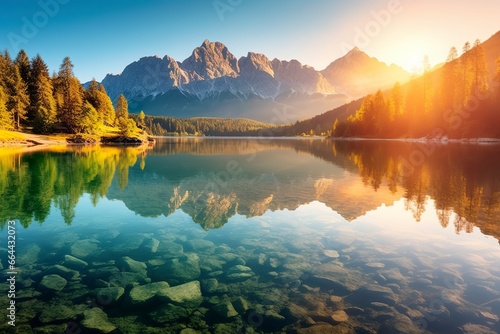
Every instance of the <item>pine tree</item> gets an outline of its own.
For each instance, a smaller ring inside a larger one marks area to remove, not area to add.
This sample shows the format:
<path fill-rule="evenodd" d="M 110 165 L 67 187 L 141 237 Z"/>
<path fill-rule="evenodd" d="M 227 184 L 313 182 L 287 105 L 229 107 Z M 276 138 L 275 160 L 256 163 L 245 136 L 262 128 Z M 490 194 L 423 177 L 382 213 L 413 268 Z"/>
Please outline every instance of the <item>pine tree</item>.
<path fill-rule="evenodd" d="M 100 122 L 99 115 L 97 111 L 90 102 L 86 101 L 82 107 L 82 117 L 78 125 L 78 132 L 92 134 L 96 134 L 98 131 Z"/>
<path fill-rule="evenodd" d="M 99 90 L 101 93 L 101 101 L 100 112 L 103 116 L 102 118 L 105 124 L 112 126 L 115 122 L 115 110 L 112 102 L 110 98 L 105 89 L 104 85 L 100 84 L 99 86 Z"/>
<path fill-rule="evenodd" d="M 21 77 L 27 85 L 30 79 L 31 66 L 30 61 L 25 51 L 24 50 L 20 50 L 14 62 L 17 66 L 18 66 Z"/>
<path fill-rule="evenodd" d="M 36 133 L 48 133 L 52 131 L 56 123 L 56 118 L 57 114 L 56 107 L 56 103 L 53 95 L 54 91 L 52 83 L 47 66 L 40 56 L 38 54 L 32 61 L 31 66 L 31 70 L 28 89 L 31 103 L 29 110 L 29 115 L 31 115 L 33 123 L 33 131 Z"/>
<path fill-rule="evenodd" d="M 79 124 L 83 116 L 82 114 L 83 98 L 83 89 L 80 83 L 73 73 L 73 65 L 71 62 L 69 57 L 66 57 L 61 65 L 60 70 L 54 81 L 55 97 L 57 105 L 57 113 L 62 125 L 66 128 L 68 132 L 73 133 L 78 132 Z"/>
<path fill-rule="evenodd" d="M 473 84 L 471 88 L 471 94 L 477 93 L 481 94 L 485 93 L 488 89 L 488 73 L 486 59 L 483 47 L 479 39 L 477 39 L 474 44 L 474 46 L 471 51 L 471 55 L 474 74 L 474 80 Z"/>
<path fill-rule="evenodd" d="M 119 121 L 120 118 L 128 118 L 128 104 L 127 100 L 123 94 L 121 94 L 118 98 L 116 105 L 116 109 L 115 111 L 116 117 Z"/>
<path fill-rule="evenodd" d="M 472 58 L 470 52 L 471 47 L 469 42 L 466 42 L 463 47 L 463 53 L 460 59 L 460 64 L 461 76 L 460 81 L 459 100 L 461 105 L 464 105 L 469 98 L 471 89 L 472 81 L 471 73 L 472 65 Z"/>
<path fill-rule="evenodd" d="M 85 100 L 89 102 L 96 110 L 98 114 L 100 122 L 107 125 L 112 126 L 115 120 L 115 113 L 113 105 L 102 84 L 99 84 L 93 79 L 88 89 L 85 93 Z"/>
<path fill-rule="evenodd" d="M 13 128 L 13 123 L 12 118 L 10 114 L 7 110 L 6 104 L 7 102 L 7 97 L 4 91 L 4 89 L 0 84 L 0 129 L 8 130 L 12 130 Z"/>
<path fill-rule="evenodd" d="M 441 93 L 441 97 L 442 109 L 447 110 L 453 108 L 459 101 L 459 91 L 460 73 L 459 62 L 457 61 L 458 53 L 456 48 L 452 47 L 449 52 L 447 62 L 443 68 L 442 75 Z"/>
<path fill-rule="evenodd" d="M 15 64 L 12 63 L 7 66 L 7 71 L 5 79 L 6 85 L 6 90 L 8 98 L 6 106 L 8 111 L 12 116 L 14 123 L 14 128 L 18 131 L 21 127 L 21 122 L 26 120 L 26 115 L 29 104 L 29 97 L 27 91 L 27 87 L 25 83 L 22 79 L 20 74 L 19 67 Z"/>

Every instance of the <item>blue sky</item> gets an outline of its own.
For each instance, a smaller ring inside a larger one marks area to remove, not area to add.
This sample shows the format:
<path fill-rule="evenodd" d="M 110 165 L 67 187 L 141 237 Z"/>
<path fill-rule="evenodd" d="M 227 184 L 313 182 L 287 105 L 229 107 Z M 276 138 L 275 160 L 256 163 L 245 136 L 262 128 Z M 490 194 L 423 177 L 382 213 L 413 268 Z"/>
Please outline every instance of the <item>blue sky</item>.
<path fill-rule="evenodd" d="M 63 58 L 69 55 L 75 66 L 75 73 L 83 83 L 95 77 L 99 82 L 108 73 L 120 73 L 126 65 L 144 56 L 155 55 L 163 56 L 167 54 L 179 61 L 183 60 L 206 39 L 223 42 L 235 56 L 240 57 L 250 51 L 264 53 L 271 59 L 276 57 L 285 60 L 296 59 L 320 70 L 344 54 L 347 49 L 357 44 L 363 51 L 388 63 L 395 63 L 411 70 L 418 67 L 421 59 L 427 54 L 433 64 L 443 61 L 450 47 L 455 46 L 460 49 L 464 42 L 478 38 L 485 40 L 500 29 L 500 0 L 439 0 L 355 0 L 351 1 L 317 0 L 135 0 L 2 0 L 0 7 L 0 50 L 8 49 L 13 56 L 23 47 L 31 58 L 39 53 L 53 71 L 57 71 Z"/>

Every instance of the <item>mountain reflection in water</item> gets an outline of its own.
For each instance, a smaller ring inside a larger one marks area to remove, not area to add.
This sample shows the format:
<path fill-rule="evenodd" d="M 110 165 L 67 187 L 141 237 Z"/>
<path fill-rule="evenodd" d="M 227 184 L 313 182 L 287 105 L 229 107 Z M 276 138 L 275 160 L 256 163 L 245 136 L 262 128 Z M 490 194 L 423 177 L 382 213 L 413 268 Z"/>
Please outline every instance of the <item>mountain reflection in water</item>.
<path fill-rule="evenodd" d="M 233 139 L 174 138 L 161 140 L 151 149 L 103 147 L 76 148 L 55 152 L 38 152 L 29 154 L 3 153 L 0 165 L 0 221 L 5 222 L 8 218 L 17 217 L 25 227 L 36 221 L 43 223 L 51 210 L 51 204 L 60 211 L 66 223 L 70 225 L 75 216 L 75 207 L 84 193 L 89 193 L 94 204 L 104 197 L 122 201 L 131 210 L 144 217 L 168 216 L 180 208 L 205 229 L 220 228 L 237 214 L 249 217 L 259 216 L 270 210 L 294 210 L 302 205 L 316 201 L 322 202 L 347 220 L 352 221 L 383 204 L 388 206 L 404 198 L 405 209 L 411 211 L 415 221 L 419 222 L 431 199 L 441 226 L 454 225 L 457 232 L 471 232 L 476 225 L 485 234 L 500 238 L 500 225 L 498 221 L 500 210 L 500 147 L 496 145 L 457 145 L 422 144 L 380 141 L 346 141 L 281 139 L 277 140 Z"/>

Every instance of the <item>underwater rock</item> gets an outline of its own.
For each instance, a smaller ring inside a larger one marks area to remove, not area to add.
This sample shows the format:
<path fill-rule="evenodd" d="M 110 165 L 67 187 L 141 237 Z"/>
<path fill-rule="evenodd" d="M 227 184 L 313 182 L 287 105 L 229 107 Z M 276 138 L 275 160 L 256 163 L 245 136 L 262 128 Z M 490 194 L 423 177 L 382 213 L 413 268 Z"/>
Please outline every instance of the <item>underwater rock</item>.
<path fill-rule="evenodd" d="M 30 244 L 18 253 L 16 259 L 16 263 L 18 266 L 25 265 L 32 265 L 38 262 L 38 256 L 41 250 L 41 248 L 36 244 Z"/>
<path fill-rule="evenodd" d="M 209 273 L 215 271 L 222 270 L 226 262 L 211 256 L 203 256 L 200 260 L 200 269 Z"/>
<path fill-rule="evenodd" d="M 172 304 L 167 304 L 155 310 L 148 314 L 148 317 L 154 322 L 160 324 L 166 324 L 171 323 L 180 319 L 184 319 L 189 317 L 189 311 L 182 307 Z"/>
<path fill-rule="evenodd" d="M 374 284 L 370 284 L 360 288 L 349 295 L 344 299 L 349 303 L 353 305 L 360 306 L 369 306 L 371 302 L 379 302 L 384 303 L 390 305 L 395 305 L 397 301 L 397 297 L 391 289 L 389 288 Z"/>
<path fill-rule="evenodd" d="M 184 252 L 183 246 L 179 244 L 172 241 L 162 241 L 159 246 L 157 252 L 157 253 L 161 253 L 163 256 L 170 257 L 176 257 L 182 255 Z"/>
<path fill-rule="evenodd" d="M 334 323 L 342 323 L 347 322 L 349 321 L 349 317 L 346 312 L 342 310 L 337 310 L 339 311 L 335 311 L 331 316 L 331 320 L 332 319 Z"/>
<path fill-rule="evenodd" d="M 113 304 L 117 302 L 124 295 L 125 289 L 121 287 L 108 287 L 106 288 L 101 288 L 97 289 L 94 291 L 94 295 L 96 298 L 98 304 L 104 306 Z"/>
<path fill-rule="evenodd" d="M 144 276 L 147 276 L 147 267 L 145 263 L 134 260 L 131 258 L 127 256 L 121 258 L 118 262 L 118 266 L 123 268 L 124 270 L 121 271 L 133 272 L 138 273 Z"/>
<path fill-rule="evenodd" d="M 79 272 L 75 270 L 69 269 L 61 265 L 55 265 L 43 272 L 43 275 L 47 275 L 54 274 L 58 275 L 68 280 L 80 279 L 80 274 Z"/>
<path fill-rule="evenodd" d="M 224 320 L 227 320 L 235 317 L 239 315 L 230 301 L 226 301 L 216 305 L 212 308 L 214 312 Z"/>
<path fill-rule="evenodd" d="M 211 294 L 216 292 L 219 284 L 218 280 L 215 278 L 211 278 L 209 279 L 204 280 L 201 282 L 202 290 L 205 292 L 209 294 Z"/>
<path fill-rule="evenodd" d="M 109 278 L 109 283 L 111 286 L 118 287 L 129 288 L 140 285 L 149 284 L 151 281 L 151 279 L 142 275 L 138 273 L 130 272 L 118 272 L 113 274 Z"/>
<path fill-rule="evenodd" d="M 246 266 L 240 265 L 235 265 L 227 270 L 226 274 L 226 278 L 229 280 L 236 281 L 245 280 L 250 278 L 255 275 L 254 274 L 251 268 Z"/>
<path fill-rule="evenodd" d="M 61 333 L 65 333 L 67 330 L 68 325 L 66 324 L 59 324 L 57 325 L 48 325 L 40 327 L 36 327 L 32 331 L 30 326 L 28 325 L 20 325 L 22 326 L 16 325 L 17 333 L 27 333 L 46 334 Z"/>
<path fill-rule="evenodd" d="M 193 240 L 189 240 L 186 244 L 186 249 L 190 251 L 198 252 L 203 250 L 205 254 L 206 253 L 205 251 L 210 249 L 214 247 L 214 243 L 210 241 L 202 239 L 191 239 Z"/>
<path fill-rule="evenodd" d="M 335 259 L 340 257 L 339 253 L 337 251 L 333 250 L 323 250 L 323 255 L 329 258 Z"/>
<path fill-rule="evenodd" d="M 48 307 L 44 307 L 40 314 L 37 318 L 43 323 L 49 323 L 58 321 L 69 320 L 74 319 L 76 315 L 76 312 L 70 308 L 64 305 L 56 305 L 58 304 Z"/>
<path fill-rule="evenodd" d="M 70 255 L 75 256 L 73 257 L 85 259 L 91 255 L 95 255 L 98 249 L 97 243 L 98 242 L 94 240 L 90 240 L 86 239 L 88 240 L 79 240 L 74 243 L 73 244 L 70 248 Z"/>
<path fill-rule="evenodd" d="M 239 314 L 244 315 L 250 308 L 250 306 L 247 300 L 240 296 L 241 297 L 236 298 L 232 303 L 234 307 Z"/>
<path fill-rule="evenodd" d="M 388 319 L 383 322 L 378 329 L 377 333 L 382 334 L 397 334 L 402 333 L 413 334 L 422 333 L 421 329 L 411 321 L 411 319 L 404 315 L 396 313 Z"/>
<path fill-rule="evenodd" d="M 172 287 L 165 289 L 163 289 L 157 293 L 158 297 L 164 298 L 172 303 L 180 305 L 189 308 L 193 308 L 197 307 L 202 303 L 203 299 L 200 287 L 200 281 L 193 281 L 184 284 Z"/>
<path fill-rule="evenodd" d="M 403 276 L 398 268 L 390 268 L 392 269 L 388 269 L 379 271 L 379 274 L 383 276 L 387 282 L 392 283 L 398 283 L 405 282 L 406 278 Z"/>
<path fill-rule="evenodd" d="M 131 254 L 135 251 L 139 249 L 139 248 L 143 243 L 147 236 L 147 235 L 140 233 L 130 233 L 126 234 L 121 234 L 113 240 L 113 248 L 111 249 L 113 252 Z"/>
<path fill-rule="evenodd" d="M 163 265 L 153 270 L 151 274 L 151 278 L 156 281 L 164 280 L 169 282 L 173 284 L 181 284 L 195 280 L 201 275 L 201 271 L 199 261 L 199 257 L 195 254 L 188 254 L 178 258 L 170 259 Z"/>
<path fill-rule="evenodd" d="M 52 275 L 47 275 L 43 277 L 40 283 L 40 285 L 43 289 L 55 292 L 60 291 L 66 286 L 67 282 L 67 280 L 60 276 L 55 274 L 50 274 Z"/>
<path fill-rule="evenodd" d="M 460 328 L 463 334 L 494 334 L 499 333 L 494 330 L 488 327 L 476 324 L 469 323 L 464 325 Z"/>
<path fill-rule="evenodd" d="M 301 328 L 297 330 L 297 334 L 357 334 L 349 325 L 343 324 L 337 326 L 329 325 L 331 324 L 320 323 L 307 328 Z"/>
<path fill-rule="evenodd" d="M 64 257 L 64 263 L 66 266 L 67 267 L 77 270 L 81 270 L 87 267 L 88 267 L 88 263 L 71 255 L 67 254 Z"/>
<path fill-rule="evenodd" d="M 171 286 L 166 282 L 154 282 L 156 283 L 145 284 L 147 285 L 135 286 L 129 293 L 128 300 L 132 305 L 136 305 L 145 303 L 149 301 L 160 293 L 169 288 Z"/>
<path fill-rule="evenodd" d="M 143 250 L 149 253 L 153 254 L 157 252 L 160 244 L 160 241 L 154 238 L 148 238 L 142 243 L 141 248 Z"/>
<path fill-rule="evenodd" d="M 83 327 L 90 330 L 94 330 L 99 331 L 103 333 L 109 333 L 115 330 L 116 326 L 109 322 L 107 314 L 99 308 L 95 307 L 84 312 L 84 318 L 82 322 Z"/>

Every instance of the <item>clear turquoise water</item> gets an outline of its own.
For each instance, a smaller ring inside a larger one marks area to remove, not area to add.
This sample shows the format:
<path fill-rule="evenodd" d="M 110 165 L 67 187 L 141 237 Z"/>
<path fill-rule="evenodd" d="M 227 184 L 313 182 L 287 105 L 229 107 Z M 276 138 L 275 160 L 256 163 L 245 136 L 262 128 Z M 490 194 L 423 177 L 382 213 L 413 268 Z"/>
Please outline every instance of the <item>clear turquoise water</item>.
<path fill-rule="evenodd" d="M 16 330 L 4 321 L 2 331 L 25 333 L 326 333 L 495 333 L 500 331 L 500 220 L 500 163 L 498 146 L 450 145 L 423 148 L 416 144 L 380 142 L 359 142 L 335 143 L 323 140 L 167 139 L 148 150 L 108 148 L 78 148 L 62 152 L 4 153 L 0 164 L 1 220 L 16 219 Z M 2 227 L 0 255 L 4 276 L 8 272 L 7 226 Z M 9 284 L 3 280 L 0 303 L 7 308 Z"/>

